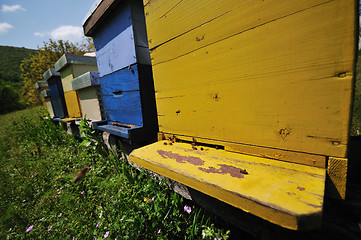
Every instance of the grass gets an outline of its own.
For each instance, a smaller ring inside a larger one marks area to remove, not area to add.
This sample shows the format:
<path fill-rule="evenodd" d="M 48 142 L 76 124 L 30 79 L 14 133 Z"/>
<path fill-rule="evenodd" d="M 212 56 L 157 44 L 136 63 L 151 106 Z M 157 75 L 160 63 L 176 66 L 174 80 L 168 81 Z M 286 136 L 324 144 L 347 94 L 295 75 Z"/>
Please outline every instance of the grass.
<path fill-rule="evenodd" d="M 228 239 L 229 232 L 216 228 L 209 215 L 199 208 L 168 189 L 164 183 L 147 171 L 139 171 L 131 167 L 124 159 L 120 158 L 121 154 L 114 154 L 106 149 L 86 123 L 82 122 L 82 128 L 85 135 L 81 141 L 74 138 L 55 126 L 50 120 L 44 118 L 45 114 L 40 107 L 0 116 L 0 161 L 2 167 L 0 171 L 0 230 L 0 239 L 213 239 Z M 78 170 L 87 165 L 91 169 L 83 181 L 76 183 L 71 182 Z"/>

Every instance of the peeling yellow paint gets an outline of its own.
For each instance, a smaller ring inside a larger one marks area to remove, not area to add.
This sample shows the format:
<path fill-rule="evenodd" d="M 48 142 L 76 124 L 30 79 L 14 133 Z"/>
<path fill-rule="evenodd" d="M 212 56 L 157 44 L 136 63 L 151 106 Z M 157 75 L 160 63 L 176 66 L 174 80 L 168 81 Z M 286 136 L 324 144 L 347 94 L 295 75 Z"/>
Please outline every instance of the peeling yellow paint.
<path fill-rule="evenodd" d="M 320 226 L 321 220 L 325 180 L 325 169 L 317 168 L 272 160 L 214 149 L 207 147 L 198 147 L 194 150 L 191 144 L 181 143 L 163 144 L 169 141 L 161 141 L 133 151 L 130 155 L 130 161 L 210 195 L 239 208 L 272 222 L 291 229 L 306 229 L 311 227 L 306 224 L 312 221 L 313 227 Z"/>

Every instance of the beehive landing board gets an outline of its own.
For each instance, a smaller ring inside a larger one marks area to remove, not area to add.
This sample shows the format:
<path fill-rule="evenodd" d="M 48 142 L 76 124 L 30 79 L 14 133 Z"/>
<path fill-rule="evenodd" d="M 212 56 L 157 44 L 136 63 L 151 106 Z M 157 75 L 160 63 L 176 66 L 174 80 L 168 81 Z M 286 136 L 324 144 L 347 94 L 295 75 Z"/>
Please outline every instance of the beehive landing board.
<path fill-rule="evenodd" d="M 325 169 L 317 168 L 256 157 L 205 147 L 193 149 L 191 144 L 183 143 L 174 143 L 170 146 L 169 141 L 159 141 L 159 142 L 134 150 L 130 155 L 130 161 L 170 178 L 246 211 L 269 221 L 290 229 L 306 230 L 312 228 L 316 228 L 321 225 L 325 177 Z"/>

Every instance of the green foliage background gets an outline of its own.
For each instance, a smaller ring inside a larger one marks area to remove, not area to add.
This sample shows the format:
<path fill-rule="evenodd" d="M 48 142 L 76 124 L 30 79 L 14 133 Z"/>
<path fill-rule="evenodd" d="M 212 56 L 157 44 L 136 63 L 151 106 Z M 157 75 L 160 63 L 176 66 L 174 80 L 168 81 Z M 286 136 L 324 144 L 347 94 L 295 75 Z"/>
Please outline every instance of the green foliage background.
<path fill-rule="evenodd" d="M 42 81 L 43 79 L 42 74 L 48 69 L 54 66 L 55 62 L 65 53 L 79 54 L 94 51 L 94 47 L 91 38 L 84 38 L 81 43 L 73 43 L 61 40 L 55 41 L 51 39 L 36 50 L 21 48 L 4 46 L 0 46 L 0 114 L 2 114 L 27 107 L 39 105 L 41 103 L 40 94 L 35 88 L 34 84 L 38 81 Z"/>
<path fill-rule="evenodd" d="M 22 86 L 22 82 L 20 78 L 21 73 L 20 68 L 21 61 L 25 59 L 30 57 L 31 55 L 36 53 L 36 50 L 21 48 L 5 46 L 0 46 L 0 79 L 6 84 L 12 87 L 16 90 L 18 88 Z"/>

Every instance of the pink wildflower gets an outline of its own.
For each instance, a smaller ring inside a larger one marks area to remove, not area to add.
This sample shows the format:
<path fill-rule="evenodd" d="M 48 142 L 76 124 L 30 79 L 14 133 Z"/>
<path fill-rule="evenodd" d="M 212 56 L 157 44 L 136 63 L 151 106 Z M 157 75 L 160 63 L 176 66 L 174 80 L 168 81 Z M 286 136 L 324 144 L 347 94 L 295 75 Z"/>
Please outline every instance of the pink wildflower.
<path fill-rule="evenodd" d="M 191 212 L 191 207 L 186 205 L 184 207 L 184 211 L 188 213 L 189 215 Z"/>
<path fill-rule="evenodd" d="M 25 232 L 27 233 L 28 232 L 33 229 L 34 225 L 31 225 L 31 226 L 27 228 Z"/>

